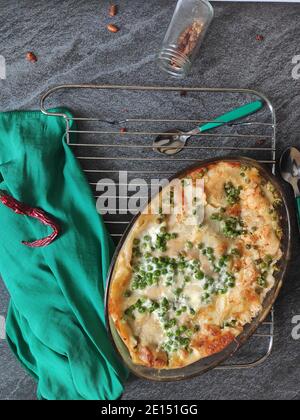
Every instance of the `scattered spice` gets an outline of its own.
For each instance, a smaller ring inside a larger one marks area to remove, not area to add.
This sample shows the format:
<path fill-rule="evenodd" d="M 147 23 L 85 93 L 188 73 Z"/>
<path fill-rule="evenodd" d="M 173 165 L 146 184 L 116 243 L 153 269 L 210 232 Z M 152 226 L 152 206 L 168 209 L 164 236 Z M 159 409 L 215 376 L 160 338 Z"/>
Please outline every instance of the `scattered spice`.
<path fill-rule="evenodd" d="M 116 16 L 118 12 L 118 6 L 114 4 L 110 6 L 109 9 L 109 16 L 112 17 Z"/>
<path fill-rule="evenodd" d="M 180 92 L 180 96 L 182 97 L 186 97 L 187 95 L 187 91 L 183 90 Z"/>
<path fill-rule="evenodd" d="M 26 59 L 30 62 L 34 63 L 38 61 L 37 56 L 32 52 L 27 52 L 26 57 Z"/>
<path fill-rule="evenodd" d="M 0 202 L 17 214 L 27 216 L 34 218 L 38 220 L 43 224 L 52 228 L 53 230 L 52 234 L 45 238 L 32 242 L 22 241 L 23 244 L 29 247 L 34 248 L 41 247 L 45 247 L 51 244 L 55 240 L 59 233 L 60 229 L 58 223 L 54 220 L 42 210 L 38 208 L 34 208 L 26 204 L 20 202 L 15 199 L 7 194 L 3 191 L 0 191 Z"/>
<path fill-rule="evenodd" d="M 119 31 L 119 27 L 115 26 L 117 25 L 112 24 L 108 24 L 107 27 L 108 31 L 112 33 L 117 33 Z"/>
<path fill-rule="evenodd" d="M 257 34 L 256 36 L 256 40 L 260 42 L 264 41 L 264 36 L 260 34 Z"/>
<path fill-rule="evenodd" d="M 177 50 L 179 54 L 189 57 L 197 45 L 198 41 L 200 37 L 204 26 L 202 22 L 196 21 L 187 28 L 187 29 L 183 31 L 181 35 L 179 36 L 177 44 L 178 44 Z M 172 66 L 181 68 L 181 63 L 182 59 L 175 57 L 173 57 L 171 62 Z"/>
<path fill-rule="evenodd" d="M 266 142 L 266 140 L 262 139 L 258 140 L 255 142 L 256 147 L 257 146 L 261 146 L 265 144 Z"/>
<path fill-rule="evenodd" d="M 126 133 L 127 132 L 127 128 L 124 127 L 120 129 L 121 134 L 122 133 Z"/>

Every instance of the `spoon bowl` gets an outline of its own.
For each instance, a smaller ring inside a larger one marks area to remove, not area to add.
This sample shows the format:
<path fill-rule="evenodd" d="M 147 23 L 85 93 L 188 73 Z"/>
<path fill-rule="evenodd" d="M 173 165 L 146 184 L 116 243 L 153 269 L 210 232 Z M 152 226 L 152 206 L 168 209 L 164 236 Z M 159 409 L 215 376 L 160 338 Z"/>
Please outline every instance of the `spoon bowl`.
<path fill-rule="evenodd" d="M 187 139 L 190 137 L 186 135 L 181 135 L 182 133 L 179 129 L 173 129 L 175 130 L 170 130 L 164 134 L 161 135 L 156 138 L 153 143 L 153 150 L 160 153 L 168 155 L 173 155 L 179 153 L 185 146 Z M 170 133 L 174 133 L 173 135 Z"/>
<path fill-rule="evenodd" d="M 282 154 L 280 161 L 280 170 L 282 178 L 293 187 L 294 192 L 296 197 L 300 197 L 299 185 L 300 173 L 300 152 L 297 148 L 293 147 L 288 147 Z"/>
<path fill-rule="evenodd" d="M 295 195 L 297 207 L 298 225 L 300 230 L 300 192 L 299 188 L 300 170 L 300 152 L 297 148 L 293 147 L 288 147 L 282 154 L 280 161 L 280 169 L 282 178 L 288 183 L 292 186 Z"/>

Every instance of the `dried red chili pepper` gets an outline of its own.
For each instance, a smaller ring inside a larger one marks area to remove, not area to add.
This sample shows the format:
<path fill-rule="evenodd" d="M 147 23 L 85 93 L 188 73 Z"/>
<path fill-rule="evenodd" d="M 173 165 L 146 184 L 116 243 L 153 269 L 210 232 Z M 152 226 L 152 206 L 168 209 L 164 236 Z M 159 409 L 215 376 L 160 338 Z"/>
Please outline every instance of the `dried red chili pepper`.
<path fill-rule="evenodd" d="M 38 247 L 45 247 L 51 244 L 55 240 L 59 233 L 60 229 L 58 223 L 54 220 L 42 210 L 38 208 L 34 208 L 18 201 L 4 192 L 0 190 L 0 200 L 5 206 L 9 208 L 17 214 L 28 216 L 34 218 L 38 220 L 43 224 L 52 228 L 53 229 L 53 233 L 47 237 L 33 242 L 22 241 L 23 244 L 29 247 L 35 248 Z"/>

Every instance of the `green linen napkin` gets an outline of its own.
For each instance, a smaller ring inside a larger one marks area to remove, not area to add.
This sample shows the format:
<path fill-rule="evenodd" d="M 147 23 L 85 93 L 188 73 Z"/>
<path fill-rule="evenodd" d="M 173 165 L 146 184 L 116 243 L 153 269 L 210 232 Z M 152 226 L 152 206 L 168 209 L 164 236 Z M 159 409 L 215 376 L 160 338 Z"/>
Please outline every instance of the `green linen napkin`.
<path fill-rule="evenodd" d="M 18 200 L 31 206 L 41 208 L 57 220 L 61 228 L 61 234 L 52 244 L 44 248 L 28 248 L 22 244 L 22 240 L 36 240 L 47 236 L 51 231 L 37 220 L 16 214 L 0 203 L 0 273 L 11 296 L 11 300 L 6 323 L 8 341 L 11 348 L 26 369 L 38 381 L 38 398 L 49 400 L 93 400 L 116 399 L 121 395 L 127 372 L 115 354 L 106 331 L 104 309 L 105 280 L 113 249 L 112 242 L 106 231 L 101 217 L 97 214 L 94 200 L 83 173 L 64 139 L 65 124 L 63 118 L 46 116 L 39 112 L 20 112 L 0 113 L 0 188 Z M 68 113 L 65 109 L 54 111 Z"/>

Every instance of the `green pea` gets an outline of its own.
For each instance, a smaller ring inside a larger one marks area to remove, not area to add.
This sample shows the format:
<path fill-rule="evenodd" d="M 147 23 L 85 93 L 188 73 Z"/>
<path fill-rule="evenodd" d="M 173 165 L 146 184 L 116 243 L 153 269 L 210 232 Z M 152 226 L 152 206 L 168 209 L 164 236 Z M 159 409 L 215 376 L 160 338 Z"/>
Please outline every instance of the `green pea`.
<path fill-rule="evenodd" d="M 216 221 L 220 221 L 222 220 L 222 216 L 218 213 L 214 213 L 216 214 L 212 214 L 210 218 L 211 220 Z"/>
<path fill-rule="evenodd" d="M 181 294 L 182 294 L 183 290 L 182 288 L 177 288 L 174 293 L 178 298 Z"/>
<path fill-rule="evenodd" d="M 267 255 L 265 259 L 265 261 L 269 268 L 269 265 L 270 267 L 273 261 L 273 259 L 271 255 Z"/>
<path fill-rule="evenodd" d="M 203 271 L 199 270 L 196 274 L 195 276 L 197 280 L 202 280 L 204 278 L 204 274 Z"/>
<path fill-rule="evenodd" d="M 177 320 L 174 318 L 170 320 L 165 323 L 164 327 L 167 329 L 169 329 L 176 326 L 177 324 Z"/>
<path fill-rule="evenodd" d="M 211 297 L 210 293 L 205 293 L 203 296 L 202 300 L 206 301 L 207 300 Z"/>
<path fill-rule="evenodd" d="M 162 301 L 162 306 L 165 308 L 169 308 L 169 302 L 167 298 L 165 296 Z"/>
<path fill-rule="evenodd" d="M 134 309 L 135 309 L 134 305 L 131 306 L 124 311 L 126 312 L 124 312 L 126 316 L 130 316 L 130 318 L 133 314 Z"/>
<path fill-rule="evenodd" d="M 257 282 L 260 287 L 265 288 L 266 288 L 268 284 L 267 283 L 266 274 L 262 274 L 258 279 Z"/>
<path fill-rule="evenodd" d="M 152 304 L 150 308 L 150 313 L 154 312 L 155 310 L 159 309 L 159 305 L 158 302 L 152 302 Z"/>
<path fill-rule="evenodd" d="M 231 254 L 235 256 L 240 256 L 240 253 L 238 249 L 236 248 L 235 248 L 231 250 Z"/>
<path fill-rule="evenodd" d="M 229 257 L 226 255 L 225 255 L 221 257 L 219 261 L 219 266 L 221 267 L 225 266 L 228 262 L 229 261 Z"/>
<path fill-rule="evenodd" d="M 186 346 L 189 345 L 190 341 L 190 339 L 188 338 L 180 338 L 180 339 L 179 341 L 182 346 Z"/>

